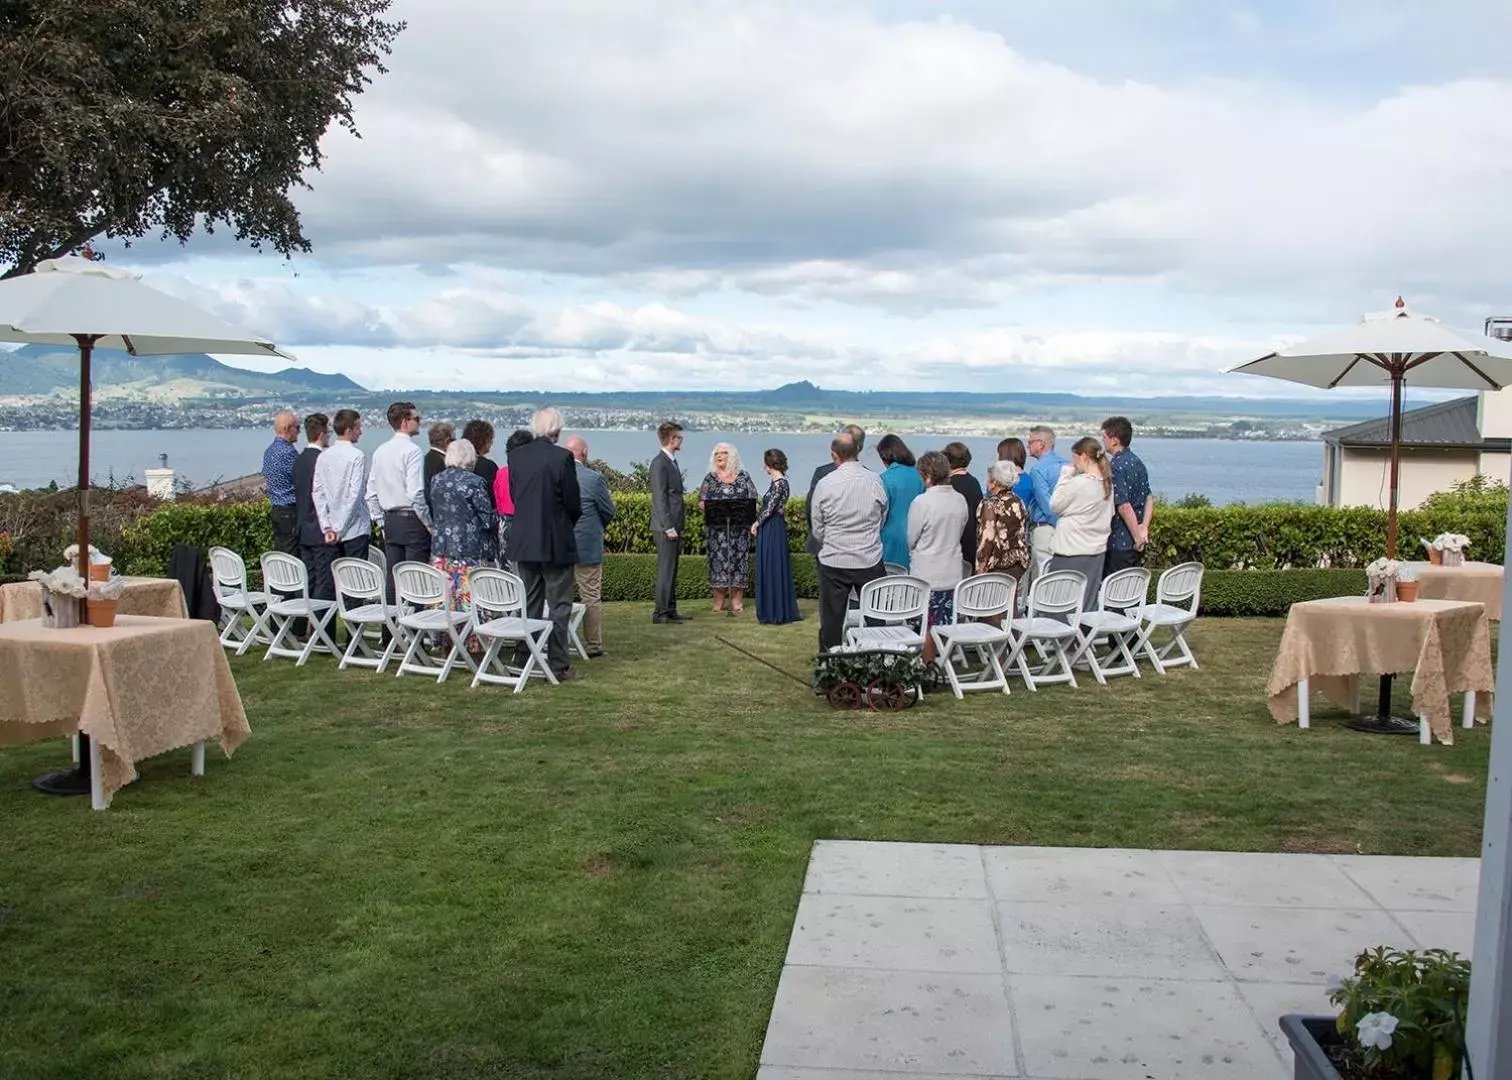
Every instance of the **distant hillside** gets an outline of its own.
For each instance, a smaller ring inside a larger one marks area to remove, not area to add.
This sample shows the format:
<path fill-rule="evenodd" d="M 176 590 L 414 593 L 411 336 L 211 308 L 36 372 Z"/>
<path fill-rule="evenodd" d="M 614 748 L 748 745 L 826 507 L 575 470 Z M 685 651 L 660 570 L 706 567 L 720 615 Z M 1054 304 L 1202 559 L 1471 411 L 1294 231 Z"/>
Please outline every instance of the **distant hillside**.
<path fill-rule="evenodd" d="M 103 397 L 139 397 L 153 399 L 177 399 L 199 397 L 244 397 L 295 392 L 364 393 L 365 389 L 344 375 L 320 373 L 293 367 L 274 372 L 251 371 L 226 365 L 203 353 L 134 358 L 122 350 L 96 349 L 93 354 L 91 367 L 96 395 Z M 0 352 L 0 397 L 77 393 L 79 360 L 77 351 L 51 346 L 28 345 L 11 352 Z"/>

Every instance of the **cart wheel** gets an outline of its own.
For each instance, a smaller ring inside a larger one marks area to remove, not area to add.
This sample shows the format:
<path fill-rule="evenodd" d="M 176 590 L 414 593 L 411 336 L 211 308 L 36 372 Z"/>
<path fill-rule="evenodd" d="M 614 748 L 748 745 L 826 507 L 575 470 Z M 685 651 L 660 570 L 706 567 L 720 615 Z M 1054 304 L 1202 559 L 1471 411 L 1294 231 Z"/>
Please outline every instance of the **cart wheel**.
<path fill-rule="evenodd" d="M 838 685 L 829 691 L 828 700 L 831 706 L 838 709 L 855 709 L 861 707 L 862 697 L 861 687 L 854 683 L 847 682 Z"/>
<path fill-rule="evenodd" d="M 883 702 L 890 711 L 898 711 L 910 705 L 911 692 L 900 684 L 887 690 L 883 698 Z"/>

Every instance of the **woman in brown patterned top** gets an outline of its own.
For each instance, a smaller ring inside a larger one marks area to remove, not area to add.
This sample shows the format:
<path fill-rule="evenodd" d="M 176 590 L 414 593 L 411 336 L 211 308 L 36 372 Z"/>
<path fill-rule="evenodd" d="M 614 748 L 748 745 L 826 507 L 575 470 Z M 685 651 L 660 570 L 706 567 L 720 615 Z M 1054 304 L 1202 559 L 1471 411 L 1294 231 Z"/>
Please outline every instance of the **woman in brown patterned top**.
<path fill-rule="evenodd" d="M 1012 490 L 1021 470 L 1011 461 L 999 460 L 988 469 L 988 493 L 978 508 L 978 539 L 975 568 L 977 573 L 1004 573 L 1019 581 L 1029 567 L 1030 557 L 1028 512 L 1023 502 Z"/>

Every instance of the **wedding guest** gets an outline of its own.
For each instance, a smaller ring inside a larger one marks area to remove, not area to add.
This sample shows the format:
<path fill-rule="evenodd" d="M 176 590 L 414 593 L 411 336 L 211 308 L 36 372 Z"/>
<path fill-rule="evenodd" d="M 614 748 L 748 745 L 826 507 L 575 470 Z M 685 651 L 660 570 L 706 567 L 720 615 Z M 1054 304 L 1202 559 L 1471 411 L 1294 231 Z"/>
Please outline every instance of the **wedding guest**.
<path fill-rule="evenodd" d="M 731 615 L 743 611 L 742 594 L 748 577 L 751 536 L 744 526 L 738 529 L 706 523 L 706 547 L 709 581 L 713 596 L 713 612 L 724 611 L 728 593 Z M 699 506 L 702 511 L 712 502 L 755 502 L 757 494 L 753 480 L 742 467 L 738 451 L 731 443 L 721 442 L 712 450 L 708 472 L 699 488 Z"/>
<path fill-rule="evenodd" d="M 909 506 L 907 521 L 911 574 L 928 582 L 931 588 L 926 627 L 953 622 L 952 604 L 955 587 L 962 578 L 961 536 L 970 515 L 966 498 L 951 484 L 951 465 L 945 454 L 939 451 L 927 451 L 918 460 L 916 469 L 926 489 Z M 934 640 L 925 632 L 924 660 L 928 663 L 934 660 Z"/>
<path fill-rule="evenodd" d="M 431 482 L 435 476 L 445 468 L 445 450 L 456 437 L 453 425 L 445 422 L 431 424 L 427 432 L 429 447 L 424 457 L 423 470 L 423 481 L 429 502 L 429 491 Z"/>
<path fill-rule="evenodd" d="M 297 557 L 299 553 L 297 515 L 293 476 L 294 465 L 299 453 L 295 447 L 298 436 L 299 424 L 295 414 L 288 410 L 281 410 L 275 414 L 273 422 L 274 437 L 264 453 L 262 461 L 262 473 L 270 505 L 270 516 L 274 549 Z"/>
<path fill-rule="evenodd" d="M 574 529 L 582 511 L 575 464 L 571 455 L 557 445 L 563 425 L 561 414 L 555 408 L 543 408 L 531 418 L 532 439 L 510 452 L 508 460 L 510 490 L 518 519 L 510 527 L 507 559 L 515 564 L 526 589 L 527 612 L 531 618 L 547 617 L 554 625 L 548 640 L 547 663 L 559 681 L 576 679 L 578 674 L 569 669 L 568 627 L 573 597 L 573 567 L 578 560 Z"/>
<path fill-rule="evenodd" d="M 319 457 L 330 441 L 329 418 L 324 413 L 311 413 L 303 421 L 307 444 L 296 460 L 293 475 L 296 503 L 296 516 L 301 558 L 309 574 L 311 596 L 316 599 L 333 600 L 335 596 L 330 567 L 331 560 L 325 545 L 323 532 L 314 508 L 313 495 L 314 474 Z M 295 634 L 303 636 L 296 625 Z"/>
<path fill-rule="evenodd" d="M 1048 566 L 1048 571 L 1075 570 L 1085 575 L 1084 611 L 1094 610 L 1102 578 L 1113 514 L 1113 488 L 1110 462 L 1097 439 L 1085 436 L 1073 445 L 1071 462 L 1064 466 L 1051 498 L 1051 509 L 1057 516 L 1053 539 L 1053 555 Z"/>
<path fill-rule="evenodd" d="M 782 450 L 768 449 L 763 456 L 764 468 L 770 479 L 770 485 L 762 500 L 757 520 L 750 528 L 756 547 L 756 585 L 757 621 L 763 624 L 781 624 L 800 620 L 784 511 L 790 495 L 787 477 L 788 461 Z"/>
<path fill-rule="evenodd" d="M 851 591 L 886 574 L 882 558 L 883 547 L 881 533 L 888 507 L 888 497 L 880 478 L 860 465 L 856 443 L 844 433 L 831 442 L 831 457 L 837 468 L 819 482 L 813 496 L 813 532 L 820 544 L 819 561 L 820 605 L 819 645 L 822 652 L 843 644 L 845 619 Z"/>
<path fill-rule="evenodd" d="M 473 445 L 477 458 L 475 471 L 483 480 L 491 495 L 500 467 L 487 456 L 491 451 L 495 436 L 493 424 L 481 419 L 475 419 L 468 422 L 463 428 L 462 437 Z"/>
<path fill-rule="evenodd" d="M 493 566 L 498 562 L 497 516 L 491 491 L 483 478 L 476 473 L 477 454 L 473 443 L 465 437 L 453 441 L 446 450 L 444 470 L 432 481 L 433 530 L 431 537 L 431 565 L 449 576 L 451 591 L 451 610 L 461 612 L 471 611 L 470 574 L 474 568 Z M 468 641 L 469 651 L 480 652 L 476 639 Z"/>
<path fill-rule="evenodd" d="M 975 573 L 1002 573 L 1022 582 L 1030 564 L 1029 525 L 1027 508 L 1014 489 L 1021 473 L 1011 460 L 1000 460 L 993 463 L 988 472 L 988 491 L 978 509 L 978 545 L 975 557 Z"/>
<path fill-rule="evenodd" d="M 946 444 L 942 451 L 950 466 L 950 485 L 967 501 L 968 517 L 961 539 L 961 553 L 963 561 L 968 565 L 974 565 L 977 545 L 977 510 L 983 498 L 983 490 L 978 480 L 968 471 L 972 460 L 971 450 L 963 442 L 956 441 Z"/>
<path fill-rule="evenodd" d="M 1031 579 L 1043 573 L 1053 553 L 1053 537 L 1058 517 L 1050 502 L 1067 462 L 1054 449 L 1056 436 L 1052 427 L 1036 426 L 1029 431 L 1028 450 L 1035 463 L 1029 468 L 1032 484 L 1031 498 L 1027 501 L 1031 522 Z"/>
<path fill-rule="evenodd" d="M 495 503 L 499 516 L 500 552 L 504 552 L 507 548 L 508 536 L 510 531 L 515 510 L 509 487 L 509 474 L 506 457 L 517 448 L 531 441 L 533 437 L 528 429 L 516 429 L 505 442 L 506 464 L 498 467 L 498 471 L 493 484 L 493 492 Z"/>
<path fill-rule="evenodd" d="M 586 651 L 590 659 L 603 656 L 602 615 L 602 593 L 605 528 L 615 518 L 616 510 L 607 482 L 602 474 L 588 465 L 589 445 L 577 435 L 564 440 L 563 445 L 574 458 L 582 511 L 574 529 L 579 561 L 574 565 L 574 580 L 579 601 L 586 607 L 583 625 Z"/>
<path fill-rule="evenodd" d="M 1012 490 L 1024 504 L 1027 510 L 1032 498 L 1033 488 L 1033 480 L 1027 469 L 1027 454 L 1024 441 L 1015 437 L 1009 437 L 1000 441 L 997 447 L 997 461 L 1011 461 L 1019 471 L 1019 477 Z"/>
<path fill-rule="evenodd" d="M 421 419 L 412 402 L 394 402 L 387 408 L 386 417 L 393 432 L 392 437 L 374 452 L 368 474 L 367 503 L 369 512 L 382 530 L 389 573 L 389 596 L 392 601 L 392 569 L 402 561 L 429 563 L 432 525 L 423 476 L 423 452 L 414 440 L 420 429 Z"/>
<path fill-rule="evenodd" d="M 805 502 L 805 512 L 807 531 L 805 541 L 805 549 L 808 554 L 817 556 L 820 546 L 812 534 L 812 503 L 815 490 L 821 480 L 835 470 L 836 466 L 832 460 L 817 467 L 813 473 Z M 849 436 L 859 455 L 864 450 L 865 430 L 857 424 L 847 424 L 837 433 Z"/>
<path fill-rule="evenodd" d="M 372 521 L 366 497 L 369 477 L 369 461 L 356 444 L 362 433 L 361 413 L 352 409 L 337 410 L 332 422 L 336 439 L 317 459 L 313 484 L 313 504 L 326 547 L 328 564 L 338 557 L 366 558 L 369 553 Z"/>
<path fill-rule="evenodd" d="M 1133 436 L 1131 422 L 1121 415 L 1106 419 L 1102 426 L 1103 445 L 1110 459 L 1114 489 L 1115 511 L 1105 564 L 1105 575 L 1142 564 L 1155 508 L 1146 465 L 1128 448 Z"/>
<path fill-rule="evenodd" d="M 901 438 L 894 434 L 886 434 L 878 444 L 877 453 L 885 467 L 880 477 L 889 502 L 882 531 L 883 562 L 909 568 L 908 525 L 908 510 L 914 499 L 923 493 L 924 486 L 917 471 L 915 457 Z"/>

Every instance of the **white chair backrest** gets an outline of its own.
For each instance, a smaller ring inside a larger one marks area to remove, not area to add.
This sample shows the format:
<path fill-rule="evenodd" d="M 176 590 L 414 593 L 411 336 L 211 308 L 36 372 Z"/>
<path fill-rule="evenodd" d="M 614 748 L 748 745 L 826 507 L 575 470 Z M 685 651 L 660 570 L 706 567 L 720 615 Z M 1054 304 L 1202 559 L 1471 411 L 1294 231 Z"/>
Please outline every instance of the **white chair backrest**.
<path fill-rule="evenodd" d="M 922 579 L 906 576 L 889 576 L 866 583 L 861 590 L 861 613 L 863 618 L 894 624 L 923 618 L 927 615 L 930 592 L 929 584 Z"/>
<path fill-rule="evenodd" d="M 1030 589 L 1028 611 L 1029 617 L 1033 618 L 1058 615 L 1071 615 L 1073 624 L 1082 612 L 1086 585 L 1086 576 L 1076 570 L 1062 570 L 1045 574 L 1035 579 Z"/>
<path fill-rule="evenodd" d="M 357 602 L 355 606 L 373 603 L 382 603 L 385 591 L 385 582 L 382 571 L 368 560 L 343 556 L 332 563 L 332 572 L 339 608 L 345 614 L 349 600 Z"/>
<path fill-rule="evenodd" d="M 1161 574 L 1157 584 L 1157 602 L 1169 606 L 1188 607 L 1195 614 L 1200 603 L 1200 591 L 1205 567 L 1201 562 L 1188 562 L 1170 568 Z"/>
<path fill-rule="evenodd" d="M 261 562 L 265 589 L 286 594 L 297 594 L 304 598 L 308 592 L 308 576 L 306 568 L 299 559 L 282 552 L 268 552 L 261 555 Z"/>
<path fill-rule="evenodd" d="M 1118 611 L 1137 618 L 1145 605 L 1148 595 L 1150 572 L 1142 567 L 1135 567 L 1119 571 L 1104 579 L 1099 590 L 1099 610 L 1104 611 Z"/>
<path fill-rule="evenodd" d="M 416 609 L 441 607 L 449 602 L 450 578 L 439 570 L 424 563 L 406 561 L 395 564 L 393 571 L 396 598 L 401 605 Z"/>
<path fill-rule="evenodd" d="M 217 597 L 221 597 L 243 593 L 248 589 L 246 566 L 243 559 L 236 551 L 223 547 L 212 547 L 209 552 L 212 570 L 214 592 Z"/>
<path fill-rule="evenodd" d="M 480 616 L 485 612 L 491 616 L 525 618 L 525 583 L 515 574 L 501 569 L 479 568 L 471 571 L 469 578 L 473 606 Z"/>
<path fill-rule="evenodd" d="M 999 616 L 1012 617 L 1015 609 L 1017 589 L 1017 582 L 1009 575 L 997 573 L 986 573 L 967 577 L 955 587 L 953 609 L 955 621 L 962 621 Z"/>
<path fill-rule="evenodd" d="M 382 549 L 374 546 L 370 546 L 367 555 L 366 560 L 378 568 L 383 577 L 386 579 L 388 570 L 386 555 Z"/>
<path fill-rule="evenodd" d="M 884 571 L 889 576 L 907 576 L 909 572 L 907 567 L 891 562 L 884 562 Z"/>

